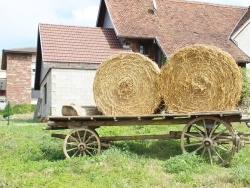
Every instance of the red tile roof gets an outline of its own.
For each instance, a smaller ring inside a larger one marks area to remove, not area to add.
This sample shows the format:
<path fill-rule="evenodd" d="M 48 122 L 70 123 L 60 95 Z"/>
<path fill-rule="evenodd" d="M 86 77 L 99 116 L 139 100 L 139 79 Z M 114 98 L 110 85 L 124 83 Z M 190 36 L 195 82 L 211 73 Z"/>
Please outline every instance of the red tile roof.
<path fill-rule="evenodd" d="M 172 54 L 177 50 L 184 46 L 196 43 L 202 44 L 213 45 L 217 46 L 230 53 L 238 61 L 250 61 L 250 59 L 229 40 L 229 37 L 236 25 L 248 8 L 204 3 L 177 0 L 156 0 L 157 9 L 155 11 L 153 8 L 152 0 L 103 0 L 105 1 L 116 31 L 118 36 L 123 37 L 155 37 L 158 41 L 165 52 L 168 56 Z"/>
<path fill-rule="evenodd" d="M 240 29 L 250 18 L 250 6 L 244 15 L 240 20 L 236 26 L 233 32 L 232 31 L 232 35 Z"/>
<path fill-rule="evenodd" d="M 119 52 L 124 51 L 118 39 L 117 38 L 113 29 L 102 28 L 98 28 L 70 26 L 59 25 L 43 24 L 39 24 L 40 37 L 43 62 L 50 62 L 83 63 L 100 63 L 105 60 L 109 56 Z"/>

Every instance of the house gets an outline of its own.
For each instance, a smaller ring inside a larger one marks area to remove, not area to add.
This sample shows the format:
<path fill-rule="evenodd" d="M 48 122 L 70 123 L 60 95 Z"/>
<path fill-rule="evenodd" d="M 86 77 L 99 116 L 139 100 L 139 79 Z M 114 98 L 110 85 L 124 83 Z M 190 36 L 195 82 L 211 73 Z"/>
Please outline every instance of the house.
<path fill-rule="evenodd" d="M 121 51 L 128 50 L 141 53 L 155 61 L 161 67 L 172 54 L 179 49 L 185 46 L 197 43 L 217 46 L 230 53 L 235 59 L 239 66 L 245 67 L 250 62 L 250 58 L 237 47 L 229 38 L 238 22 L 247 11 L 247 7 L 241 7 L 221 5 L 180 0 L 146 0 L 142 1 L 128 0 L 101 0 L 97 19 L 96 28 L 79 27 L 42 24 L 39 25 L 37 59 L 37 69 L 36 74 L 35 89 L 41 89 L 42 101 L 42 116 L 55 115 L 61 115 L 61 105 L 73 103 L 83 106 L 90 105 L 95 105 L 93 98 L 92 87 L 95 72 L 98 65 L 110 55 Z"/>
<path fill-rule="evenodd" d="M 237 46 L 245 53 L 249 56 L 250 56 L 250 8 L 249 6 L 248 10 L 240 20 L 236 26 L 230 37 L 231 39 L 235 44 Z M 250 64 L 248 64 L 247 67 L 248 68 L 250 69 Z"/>
<path fill-rule="evenodd" d="M 2 52 L 1 76 L 0 81 L 0 91 L 1 99 L 3 103 L 9 102 L 13 105 L 23 103 L 29 103 L 36 104 L 39 97 L 40 92 L 34 90 L 35 69 L 36 63 L 36 48 L 17 48 L 15 49 L 4 49 Z"/>
<path fill-rule="evenodd" d="M 159 51 L 160 49 L 166 58 L 182 47 L 196 43 L 212 45 L 219 47 L 233 56 L 240 66 L 246 67 L 246 63 L 250 62 L 250 58 L 245 54 L 230 41 L 229 37 L 236 25 L 248 9 L 245 7 L 240 7 L 188 1 L 180 0 L 170 0 L 166 1 L 162 0 L 147 0 L 143 1 L 125 0 L 101 0 L 96 27 L 113 28 L 115 31 L 117 36 L 124 46 L 129 46 L 133 51 L 142 52 L 156 61 L 161 67 L 162 60 L 159 60 L 162 56 Z"/>
<path fill-rule="evenodd" d="M 50 115 L 61 115 L 61 110 L 63 105 L 67 105 L 73 103 L 80 106 L 95 106 L 92 90 L 92 86 L 96 70 L 100 63 L 104 61 L 107 57 L 120 52 L 125 51 L 117 38 L 113 29 L 106 28 L 69 26 L 45 24 L 39 24 L 38 34 L 37 57 L 36 64 L 35 89 L 40 89 L 42 101 L 41 109 L 41 116 L 44 117 Z"/>

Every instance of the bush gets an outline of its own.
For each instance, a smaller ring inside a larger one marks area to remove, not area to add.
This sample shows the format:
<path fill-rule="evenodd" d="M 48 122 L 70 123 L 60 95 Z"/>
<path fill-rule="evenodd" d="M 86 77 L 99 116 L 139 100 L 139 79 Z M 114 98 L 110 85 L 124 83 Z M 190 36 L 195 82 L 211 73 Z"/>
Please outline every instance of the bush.
<path fill-rule="evenodd" d="M 244 105 L 248 106 L 250 101 L 250 71 L 248 69 L 244 68 L 241 69 L 242 73 L 243 83 L 241 95 L 241 104 Z"/>
<path fill-rule="evenodd" d="M 36 105 L 33 104 L 23 103 L 22 104 L 18 104 L 12 107 L 14 108 L 12 108 L 13 114 L 22 114 L 31 113 L 35 111 Z"/>
<path fill-rule="evenodd" d="M 22 114 L 33 113 L 35 111 L 36 105 L 32 104 L 24 103 L 20 104 L 18 104 L 13 106 L 13 108 L 10 104 L 10 111 L 9 109 L 10 115 L 17 114 Z M 8 116 L 8 106 L 7 104 L 3 110 L 0 110 L 0 115 L 4 115 L 2 116 L 6 117 Z"/>

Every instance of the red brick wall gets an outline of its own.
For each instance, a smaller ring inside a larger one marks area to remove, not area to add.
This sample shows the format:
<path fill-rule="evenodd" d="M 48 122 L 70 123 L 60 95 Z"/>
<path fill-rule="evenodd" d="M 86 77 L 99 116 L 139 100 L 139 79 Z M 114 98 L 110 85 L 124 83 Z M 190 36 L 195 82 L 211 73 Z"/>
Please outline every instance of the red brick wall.
<path fill-rule="evenodd" d="M 25 102 L 30 103 L 31 101 L 31 70 L 32 56 L 33 55 L 29 54 L 11 53 L 7 53 L 7 66 L 6 75 L 7 79 L 6 88 L 6 101 L 10 101 L 11 105 L 19 104 Z"/>

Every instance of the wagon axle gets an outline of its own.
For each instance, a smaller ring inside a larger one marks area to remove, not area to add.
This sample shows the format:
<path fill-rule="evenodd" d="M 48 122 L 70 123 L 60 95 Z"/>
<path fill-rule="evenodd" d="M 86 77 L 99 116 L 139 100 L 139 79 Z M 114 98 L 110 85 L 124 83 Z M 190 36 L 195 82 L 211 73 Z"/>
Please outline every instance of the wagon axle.
<path fill-rule="evenodd" d="M 213 143 L 211 139 L 207 139 L 207 138 L 203 140 L 203 145 L 205 148 L 209 148 Z"/>
<path fill-rule="evenodd" d="M 87 147 L 86 143 L 82 142 L 83 143 L 79 143 L 77 147 L 80 152 L 84 151 L 88 148 Z"/>

